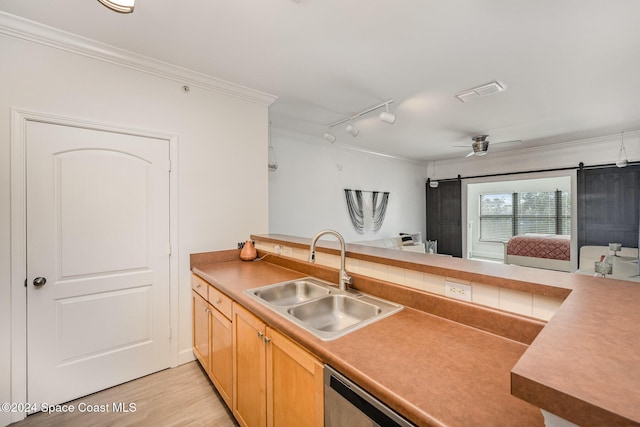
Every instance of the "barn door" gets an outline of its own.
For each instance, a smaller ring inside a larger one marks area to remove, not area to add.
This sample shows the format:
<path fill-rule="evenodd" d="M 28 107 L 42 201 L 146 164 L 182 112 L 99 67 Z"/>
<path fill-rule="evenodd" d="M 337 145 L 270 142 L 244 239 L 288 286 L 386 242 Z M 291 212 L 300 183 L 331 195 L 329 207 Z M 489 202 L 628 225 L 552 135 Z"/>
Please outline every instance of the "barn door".
<path fill-rule="evenodd" d="M 462 234 L 461 217 L 462 213 L 461 202 L 461 181 L 459 180 L 438 181 L 437 185 L 432 186 L 427 181 L 426 190 L 426 199 L 427 225 L 426 223 L 427 240 L 437 240 L 437 247 L 438 253 L 451 255 L 455 257 L 462 257 Z"/>

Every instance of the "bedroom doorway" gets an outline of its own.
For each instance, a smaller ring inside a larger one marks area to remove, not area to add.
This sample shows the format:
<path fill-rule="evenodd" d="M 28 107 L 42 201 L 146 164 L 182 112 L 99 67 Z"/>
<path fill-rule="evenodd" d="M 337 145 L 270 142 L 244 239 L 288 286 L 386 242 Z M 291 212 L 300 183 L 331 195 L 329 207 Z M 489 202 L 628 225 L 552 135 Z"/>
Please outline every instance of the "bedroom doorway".
<path fill-rule="evenodd" d="M 463 211 L 466 215 L 465 224 L 465 258 L 500 263 L 504 263 L 506 258 L 506 244 L 511 237 L 527 234 L 541 236 L 564 236 L 569 241 L 571 257 L 569 263 L 573 264 L 576 257 L 576 219 L 575 172 L 563 172 L 557 174 L 550 173 L 512 177 L 504 176 L 465 181 L 463 190 L 466 207 Z"/>

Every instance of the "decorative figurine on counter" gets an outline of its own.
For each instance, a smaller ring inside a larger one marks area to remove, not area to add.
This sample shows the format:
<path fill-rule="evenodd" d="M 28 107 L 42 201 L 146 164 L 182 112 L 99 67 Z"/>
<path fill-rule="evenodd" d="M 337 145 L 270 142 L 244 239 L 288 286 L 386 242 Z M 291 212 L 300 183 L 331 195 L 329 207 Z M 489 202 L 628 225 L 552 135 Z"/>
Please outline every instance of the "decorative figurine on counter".
<path fill-rule="evenodd" d="M 253 243 L 251 240 L 247 240 L 243 246 L 241 251 L 240 254 L 240 258 L 244 261 L 253 261 L 257 256 L 257 252 Z"/>

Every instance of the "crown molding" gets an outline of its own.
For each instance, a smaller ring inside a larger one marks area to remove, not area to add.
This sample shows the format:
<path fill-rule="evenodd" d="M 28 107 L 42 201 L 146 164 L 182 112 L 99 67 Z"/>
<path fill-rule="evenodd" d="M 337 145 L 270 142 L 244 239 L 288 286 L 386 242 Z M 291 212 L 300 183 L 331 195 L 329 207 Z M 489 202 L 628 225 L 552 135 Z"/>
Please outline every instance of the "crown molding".
<path fill-rule="evenodd" d="M 225 95 L 266 106 L 271 105 L 277 98 L 276 96 L 181 67 L 141 55 L 87 38 L 61 30 L 20 17 L 0 11 L 0 34 L 20 39 L 124 67 L 155 76 L 160 77 Z"/>
<path fill-rule="evenodd" d="M 617 133 L 588 137 L 541 145 L 530 147 L 526 147 L 513 150 L 501 151 L 495 154 L 500 154 L 507 158 L 510 153 L 526 153 L 524 154 L 548 153 L 549 149 L 556 150 L 582 148 L 585 146 L 597 146 L 606 143 L 619 143 L 622 134 L 618 131 Z M 625 137 L 640 135 L 640 130 L 625 131 Z"/>

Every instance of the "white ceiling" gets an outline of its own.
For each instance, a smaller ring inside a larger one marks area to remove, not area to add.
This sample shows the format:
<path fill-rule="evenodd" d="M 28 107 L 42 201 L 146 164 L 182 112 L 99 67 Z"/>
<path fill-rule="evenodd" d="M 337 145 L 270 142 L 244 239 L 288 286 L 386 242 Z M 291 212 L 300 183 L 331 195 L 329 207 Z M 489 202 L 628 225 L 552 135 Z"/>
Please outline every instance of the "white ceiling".
<path fill-rule="evenodd" d="M 353 139 L 340 125 L 333 129 L 340 143 L 385 154 L 422 161 L 465 156 L 470 150 L 453 146 L 471 144 L 471 135 L 489 133 L 492 150 L 515 149 L 640 129 L 640 0 L 305 0 L 137 0 L 133 15 L 112 13 L 96 0 L 1 0 L 0 10 L 205 74 L 276 95 L 280 98 L 269 108 L 273 128 L 321 138 L 328 125 L 389 99 L 395 100 L 390 109 L 399 117 L 394 125 L 384 124 L 373 112 L 356 120 L 361 135 Z M 454 97 L 455 93 L 496 80 L 507 86 L 506 91 L 464 104 Z M 522 144 L 494 144 L 506 140 L 523 140 Z"/>

